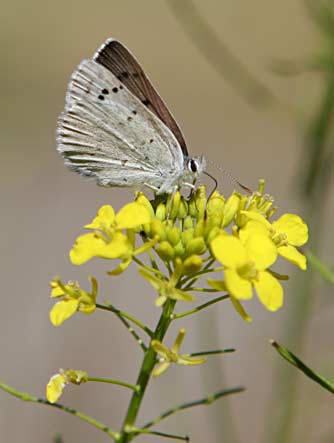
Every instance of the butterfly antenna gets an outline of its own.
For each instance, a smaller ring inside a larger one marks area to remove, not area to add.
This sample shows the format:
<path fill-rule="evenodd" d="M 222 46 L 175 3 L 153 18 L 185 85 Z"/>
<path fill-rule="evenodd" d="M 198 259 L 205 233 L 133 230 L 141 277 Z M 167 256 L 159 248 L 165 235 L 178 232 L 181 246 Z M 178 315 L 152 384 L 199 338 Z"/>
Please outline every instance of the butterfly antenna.
<path fill-rule="evenodd" d="M 253 190 L 239 182 L 232 174 L 224 169 L 219 165 L 209 160 L 209 163 L 228 177 L 229 177 L 230 180 L 236 183 L 242 189 L 249 194 L 253 194 Z M 215 181 L 217 182 L 216 179 Z M 208 173 L 207 175 L 209 175 Z"/>
<path fill-rule="evenodd" d="M 218 182 L 215 177 L 208 173 L 209 172 L 203 171 L 203 175 L 204 174 L 213 180 L 215 184 L 214 183 L 214 187 L 210 193 L 208 198 L 207 201 L 209 201 L 213 194 L 216 190 L 218 186 Z"/>

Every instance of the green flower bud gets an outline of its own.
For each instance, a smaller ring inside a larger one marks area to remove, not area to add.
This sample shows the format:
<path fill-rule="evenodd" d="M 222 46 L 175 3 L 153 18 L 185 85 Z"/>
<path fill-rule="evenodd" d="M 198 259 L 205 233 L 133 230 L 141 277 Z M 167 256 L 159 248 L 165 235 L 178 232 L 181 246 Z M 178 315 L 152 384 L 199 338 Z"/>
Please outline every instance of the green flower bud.
<path fill-rule="evenodd" d="M 182 232 L 181 237 L 182 241 L 185 246 L 193 239 L 194 235 L 194 230 L 192 227 L 191 229 L 187 229 L 187 230 Z"/>
<path fill-rule="evenodd" d="M 185 260 L 183 264 L 184 268 L 184 273 L 189 275 L 195 274 L 200 271 L 203 265 L 203 261 L 202 260 L 199 256 L 194 254 L 190 256 Z"/>
<path fill-rule="evenodd" d="M 179 243 L 181 235 L 180 229 L 176 227 L 172 227 L 167 233 L 167 238 L 170 243 L 174 246 Z"/>
<path fill-rule="evenodd" d="M 161 258 L 161 259 L 165 261 L 169 261 L 173 259 L 175 254 L 174 249 L 171 244 L 167 241 L 164 241 L 160 243 L 156 249 L 158 254 Z"/>
<path fill-rule="evenodd" d="M 194 237 L 203 237 L 204 233 L 204 228 L 205 226 L 203 218 L 202 220 L 199 220 L 195 228 L 194 233 Z"/>
<path fill-rule="evenodd" d="M 203 254 L 206 250 L 206 245 L 203 237 L 198 237 L 191 239 L 186 245 L 186 251 L 188 255 L 193 254 Z"/>
<path fill-rule="evenodd" d="M 179 191 L 177 191 L 174 196 L 173 200 L 171 204 L 170 213 L 170 218 L 174 220 L 177 216 L 179 210 L 181 199 L 181 195 Z M 167 199 L 167 204 L 170 204 L 168 200 Z"/>
<path fill-rule="evenodd" d="M 192 198 L 189 204 L 189 214 L 193 217 L 197 219 L 197 220 L 203 218 L 205 213 L 206 201 L 205 188 L 206 187 L 202 186 L 198 188 L 197 188 L 196 192 Z"/>
<path fill-rule="evenodd" d="M 174 246 L 174 250 L 175 256 L 179 257 L 183 257 L 185 253 L 185 247 L 181 240 Z"/>
<path fill-rule="evenodd" d="M 166 219 L 166 206 L 163 202 L 159 203 L 156 209 L 156 218 L 162 221 Z"/>
<path fill-rule="evenodd" d="M 224 208 L 225 202 L 224 196 L 220 195 L 217 191 L 215 191 L 208 201 L 207 204 L 207 211 L 208 217 L 209 217 L 216 215 L 221 216 Z"/>
<path fill-rule="evenodd" d="M 184 219 L 188 214 L 188 205 L 184 198 L 182 196 L 180 203 L 179 209 L 178 211 L 177 218 L 182 219 Z"/>
<path fill-rule="evenodd" d="M 184 230 L 190 229 L 194 227 L 194 222 L 192 217 L 191 216 L 187 216 L 184 220 L 183 225 Z"/>
<path fill-rule="evenodd" d="M 238 211 L 240 202 L 240 197 L 235 193 L 230 197 L 229 197 L 225 204 L 224 210 L 223 213 L 223 220 L 222 227 L 225 227 L 229 225 Z"/>
<path fill-rule="evenodd" d="M 151 223 L 150 230 L 151 228 L 151 236 L 152 238 L 156 236 L 158 236 L 160 240 L 161 241 L 166 240 L 167 236 L 165 225 L 158 219 L 156 217 Z"/>

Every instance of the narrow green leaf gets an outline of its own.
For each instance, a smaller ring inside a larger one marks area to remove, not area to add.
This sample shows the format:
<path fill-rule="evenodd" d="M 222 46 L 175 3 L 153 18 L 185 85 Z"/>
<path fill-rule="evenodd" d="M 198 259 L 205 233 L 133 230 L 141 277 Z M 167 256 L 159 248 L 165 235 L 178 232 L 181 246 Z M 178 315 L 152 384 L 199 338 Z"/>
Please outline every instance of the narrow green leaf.
<path fill-rule="evenodd" d="M 334 393 L 334 384 L 323 377 L 306 365 L 297 357 L 291 352 L 273 340 L 270 341 L 271 344 L 283 358 L 291 364 L 296 367 L 300 370 L 308 377 L 332 393 Z"/>

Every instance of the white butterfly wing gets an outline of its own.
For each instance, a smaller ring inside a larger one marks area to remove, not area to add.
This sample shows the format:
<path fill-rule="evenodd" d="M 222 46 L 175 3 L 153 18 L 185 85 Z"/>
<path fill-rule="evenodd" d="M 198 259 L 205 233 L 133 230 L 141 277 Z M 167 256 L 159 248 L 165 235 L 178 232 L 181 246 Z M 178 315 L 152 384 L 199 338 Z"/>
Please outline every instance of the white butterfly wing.
<path fill-rule="evenodd" d="M 105 186 L 133 186 L 147 184 L 168 192 L 172 191 L 171 186 L 179 180 L 184 168 L 184 158 L 181 147 L 173 134 L 165 124 L 155 115 L 135 96 L 127 88 L 114 74 L 93 60 L 86 60 L 81 63 L 73 74 L 68 89 L 65 109 L 59 120 L 57 135 L 58 149 L 64 157 L 67 166 L 84 175 L 96 177 L 98 184 Z"/>

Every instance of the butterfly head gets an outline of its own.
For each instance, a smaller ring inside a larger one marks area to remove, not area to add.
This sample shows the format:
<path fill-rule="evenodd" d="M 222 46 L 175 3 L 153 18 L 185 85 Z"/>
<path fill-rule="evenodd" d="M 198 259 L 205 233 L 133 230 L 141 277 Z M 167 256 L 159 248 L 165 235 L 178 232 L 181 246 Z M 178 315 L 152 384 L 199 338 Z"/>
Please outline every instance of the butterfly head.
<path fill-rule="evenodd" d="M 196 179 L 200 176 L 205 169 L 206 167 L 206 161 L 204 157 L 205 156 L 200 156 L 196 157 L 190 157 L 186 159 L 185 167 L 189 175 Z"/>

